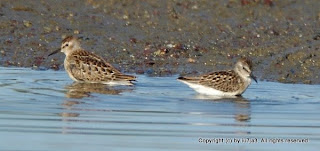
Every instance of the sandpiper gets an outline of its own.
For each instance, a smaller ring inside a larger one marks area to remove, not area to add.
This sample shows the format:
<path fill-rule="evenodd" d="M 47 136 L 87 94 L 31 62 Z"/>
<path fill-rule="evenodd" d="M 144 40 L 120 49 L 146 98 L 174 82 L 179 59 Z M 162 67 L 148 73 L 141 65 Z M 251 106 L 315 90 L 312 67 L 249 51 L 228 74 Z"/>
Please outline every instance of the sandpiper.
<path fill-rule="evenodd" d="M 81 48 L 78 38 L 71 36 L 69 36 L 62 40 L 62 44 L 61 47 L 47 56 L 50 56 L 59 52 L 59 51 L 63 52 L 66 56 L 64 62 L 64 67 L 68 74 L 71 79 L 77 82 L 96 83 L 100 83 L 112 85 L 132 85 L 131 81 L 135 81 L 136 77 L 131 75 L 125 75 L 108 63 L 101 57 L 96 55 Z"/>
<path fill-rule="evenodd" d="M 256 78 L 252 73 L 252 63 L 249 59 L 245 58 L 242 58 L 237 61 L 233 70 L 218 71 L 206 74 L 196 77 L 179 77 L 178 80 L 186 84 L 190 87 L 192 88 L 199 93 L 207 95 L 226 96 L 237 96 L 242 94 L 247 88 L 251 83 L 251 79 L 252 79 L 256 82 L 257 82 Z"/>

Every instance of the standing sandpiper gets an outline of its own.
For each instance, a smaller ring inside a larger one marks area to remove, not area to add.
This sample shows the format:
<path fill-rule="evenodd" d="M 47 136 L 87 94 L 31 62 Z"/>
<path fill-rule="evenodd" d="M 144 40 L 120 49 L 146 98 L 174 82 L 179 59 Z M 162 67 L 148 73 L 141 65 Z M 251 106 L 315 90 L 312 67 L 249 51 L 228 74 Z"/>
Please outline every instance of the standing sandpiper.
<path fill-rule="evenodd" d="M 106 62 L 103 58 L 92 53 L 84 50 L 81 48 L 80 43 L 76 37 L 68 36 L 62 42 L 61 48 L 55 51 L 48 55 L 49 56 L 57 53 L 61 50 L 66 56 L 64 62 L 64 67 L 68 74 L 71 79 L 77 82 L 95 83 L 99 83 L 113 85 L 132 85 L 131 81 L 135 81 L 136 77 L 131 75 L 126 75 L 122 73 L 115 68 L 110 64 Z"/>
<path fill-rule="evenodd" d="M 194 89 L 196 91 L 202 94 L 208 95 L 225 96 L 230 96 L 241 95 L 247 88 L 251 83 L 251 78 L 256 82 L 257 82 L 256 78 L 252 73 L 251 68 L 252 70 L 252 64 L 250 60 L 246 58 L 242 58 L 240 59 L 239 59 L 235 66 L 233 70 L 221 71 L 214 72 L 200 76 L 196 77 L 179 77 L 178 80 L 186 84 L 190 87 Z"/>

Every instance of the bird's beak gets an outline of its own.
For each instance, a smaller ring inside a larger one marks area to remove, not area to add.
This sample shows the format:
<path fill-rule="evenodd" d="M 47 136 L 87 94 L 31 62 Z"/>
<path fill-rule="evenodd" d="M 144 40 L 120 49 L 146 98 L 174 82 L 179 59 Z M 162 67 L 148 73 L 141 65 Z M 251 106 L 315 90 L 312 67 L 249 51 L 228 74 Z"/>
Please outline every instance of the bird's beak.
<path fill-rule="evenodd" d="M 251 72 L 250 77 L 257 83 L 258 83 L 256 78 Z"/>
<path fill-rule="evenodd" d="M 57 53 L 61 50 L 60 48 L 56 50 L 49 54 L 48 57 Z"/>

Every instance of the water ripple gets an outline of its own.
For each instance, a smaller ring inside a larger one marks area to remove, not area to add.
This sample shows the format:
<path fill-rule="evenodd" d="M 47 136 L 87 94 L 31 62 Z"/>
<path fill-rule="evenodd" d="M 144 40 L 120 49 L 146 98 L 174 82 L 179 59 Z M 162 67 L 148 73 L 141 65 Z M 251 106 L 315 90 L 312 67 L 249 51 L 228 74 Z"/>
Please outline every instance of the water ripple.
<path fill-rule="evenodd" d="M 67 146 L 71 146 L 76 150 L 104 150 L 106 146 L 123 150 L 153 150 L 157 148 L 161 150 L 210 150 L 214 148 L 220 150 L 255 150 L 262 149 L 271 151 L 275 145 L 278 149 L 302 150 L 306 148 L 310 150 L 316 150 L 320 143 L 320 122 L 318 116 L 320 112 L 320 94 L 318 85 L 282 84 L 262 81 L 257 84 L 252 84 L 242 97 L 230 98 L 215 98 L 199 95 L 189 88 L 175 80 L 176 77 L 149 77 L 138 74 L 138 81 L 135 86 L 127 87 L 112 87 L 96 84 L 85 84 L 73 83 L 67 76 L 64 71 L 37 71 L 21 68 L 1 68 L 2 74 L 0 80 L 0 135 L 5 137 L 0 137 L 0 146 L 7 150 L 63 150 Z M 206 139 L 251 138 L 260 139 L 264 138 L 275 139 L 308 139 L 309 143 L 276 143 L 272 142 L 266 143 L 248 144 L 244 143 L 235 145 L 221 144 L 204 144 L 199 142 L 200 138 Z M 23 142 L 26 147 L 22 148 L 16 145 L 16 141 Z M 55 146 L 51 149 L 48 146 Z"/>

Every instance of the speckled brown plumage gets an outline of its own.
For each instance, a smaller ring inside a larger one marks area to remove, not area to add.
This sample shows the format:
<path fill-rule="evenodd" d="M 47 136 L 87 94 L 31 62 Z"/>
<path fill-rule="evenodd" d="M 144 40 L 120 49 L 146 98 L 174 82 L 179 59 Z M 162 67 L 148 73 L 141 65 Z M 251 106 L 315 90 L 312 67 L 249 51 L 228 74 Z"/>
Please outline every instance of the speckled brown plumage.
<path fill-rule="evenodd" d="M 243 83 L 242 79 L 233 71 L 231 70 L 227 71 L 214 72 L 197 77 L 179 77 L 180 80 L 184 80 L 193 83 L 200 84 L 206 86 L 211 87 L 218 90 L 225 92 L 233 92 L 238 90 L 243 86 L 242 82 Z"/>
<path fill-rule="evenodd" d="M 243 63 L 248 65 L 250 70 L 251 68 L 252 70 L 253 64 L 252 66 L 252 61 L 249 59 L 245 57 L 243 57 L 239 59 L 239 62 L 243 62 Z"/>
<path fill-rule="evenodd" d="M 66 57 L 64 61 L 64 67 L 68 74 L 71 79 L 78 82 L 95 83 L 99 83 L 115 85 L 132 85 L 131 81 L 135 80 L 136 76 L 128 75 L 122 73 L 104 60 L 102 57 L 98 56 L 93 53 L 83 50 L 80 45 L 78 38 L 72 36 L 68 36 L 62 40 L 61 48 L 49 54 L 49 56 L 54 54 L 60 51 L 64 53 Z"/>
<path fill-rule="evenodd" d="M 247 88 L 250 84 L 251 82 L 251 78 L 255 80 L 257 82 L 251 71 L 252 67 L 252 63 L 249 59 L 245 58 L 240 58 L 242 59 L 239 59 L 235 66 L 233 70 L 231 70 L 219 71 L 210 73 L 195 77 L 180 77 L 177 79 L 188 85 L 192 88 L 201 93 L 212 95 L 241 95 Z"/>
<path fill-rule="evenodd" d="M 66 70 L 72 74 L 74 78 L 78 80 L 78 81 L 91 82 L 101 82 L 106 81 L 104 82 L 113 81 L 120 81 L 124 80 L 127 81 L 131 81 L 135 79 L 135 77 L 130 75 L 125 75 L 123 74 L 108 63 L 105 60 L 98 56 L 92 53 L 82 50 L 76 50 L 71 53 L 66 59 Z"/>
<path fill-rule="evenodd" d="M 63 43 L 70 41 L 75 37 L 72 36 L 68 36 L 62 40 L 62 44 Z"/>

